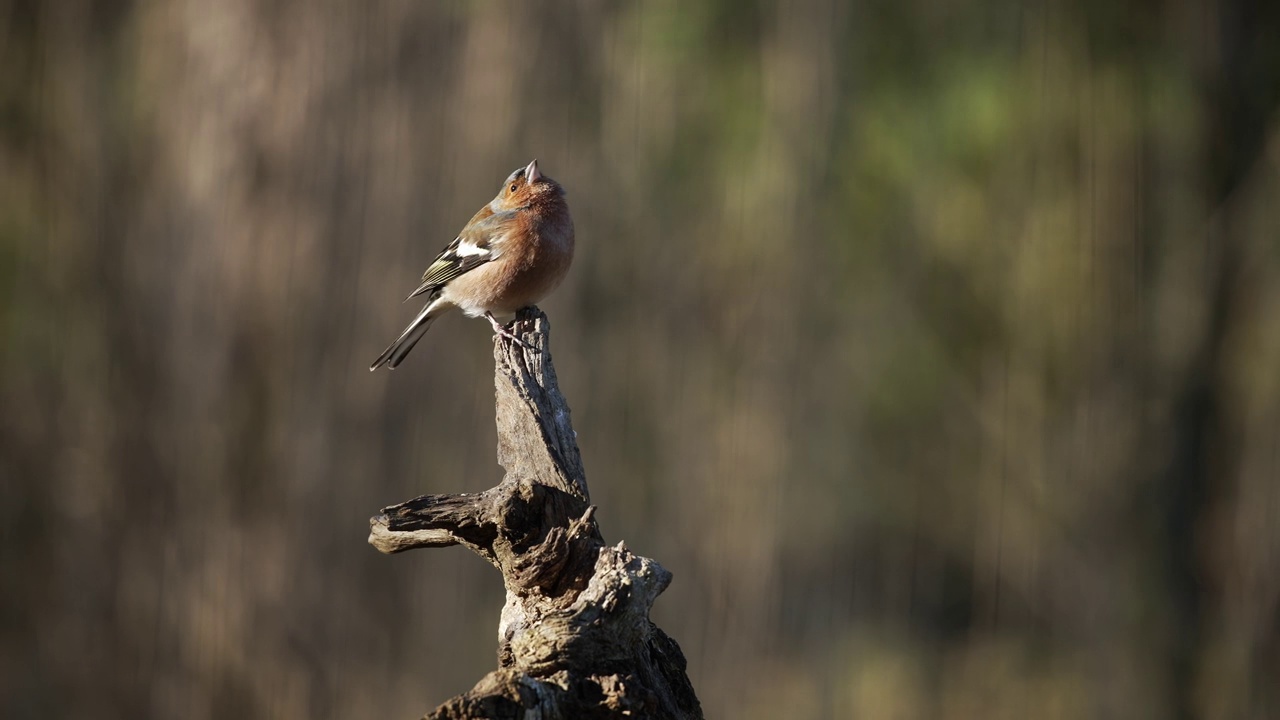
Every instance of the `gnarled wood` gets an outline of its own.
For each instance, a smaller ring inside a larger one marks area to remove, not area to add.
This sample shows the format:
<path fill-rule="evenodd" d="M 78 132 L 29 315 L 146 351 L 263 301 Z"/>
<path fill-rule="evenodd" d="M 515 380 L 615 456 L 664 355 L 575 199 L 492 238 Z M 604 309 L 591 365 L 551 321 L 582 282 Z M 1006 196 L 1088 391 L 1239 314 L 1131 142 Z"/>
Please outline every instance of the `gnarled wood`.
<path fill-rule="evenodd" d="M 499 624 L 499 669 L 487 675 L 470 691 L 448 701 L 426 717 L 455 720 L 485 718 L 702 718 L 701 708 L 686 674 L 685 660 L 677 644 L 648 620 L 651 604 L 671 581 L 671 574 L 653 560 L 635 555 L 622 544 L 606 546 L 596 524 L 567 403 L 560 393 L 550 355 L 547 317 L 537 308 L 525 308 L 510 329 L 524 344 L 495 337 L 495 369 L 498 460 L 507 472 L 499 486 L 476 494 L 423 496 L 385 509 L 371 520 L 370 544 L 385 553 L 462 544 L 488 560 L 502 573 L 507 596 Z"/>

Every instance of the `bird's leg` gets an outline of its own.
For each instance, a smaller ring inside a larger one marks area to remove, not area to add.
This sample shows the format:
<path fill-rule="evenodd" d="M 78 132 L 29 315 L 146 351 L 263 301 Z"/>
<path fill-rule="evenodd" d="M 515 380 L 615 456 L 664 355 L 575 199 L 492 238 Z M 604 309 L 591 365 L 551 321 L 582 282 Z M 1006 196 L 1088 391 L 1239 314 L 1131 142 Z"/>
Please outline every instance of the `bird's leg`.
<path fill-rule="evenodd" d="M 491 312 L 485 312 L 484 317 L 490 322 L 495 334 L 506 338 L 528 349 L 537 351 L 538 349 L 513 334 L 509 331 L 495 318 Z"/>

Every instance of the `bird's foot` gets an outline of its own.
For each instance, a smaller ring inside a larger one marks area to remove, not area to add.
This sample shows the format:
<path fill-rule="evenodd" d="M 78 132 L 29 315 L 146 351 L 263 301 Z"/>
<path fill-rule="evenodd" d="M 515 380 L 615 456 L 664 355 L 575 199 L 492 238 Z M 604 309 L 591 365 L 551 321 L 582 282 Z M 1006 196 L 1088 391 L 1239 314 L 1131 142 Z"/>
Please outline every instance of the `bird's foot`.
<path fill-rule="evenodd" d="M 493 316 L 491 312 L 487 312 L 483 315 L 490 323 L 495 333 L 516 343 L 530 350 L 538 352 L 539 349 L 513 334 L 508 330 Z"/>

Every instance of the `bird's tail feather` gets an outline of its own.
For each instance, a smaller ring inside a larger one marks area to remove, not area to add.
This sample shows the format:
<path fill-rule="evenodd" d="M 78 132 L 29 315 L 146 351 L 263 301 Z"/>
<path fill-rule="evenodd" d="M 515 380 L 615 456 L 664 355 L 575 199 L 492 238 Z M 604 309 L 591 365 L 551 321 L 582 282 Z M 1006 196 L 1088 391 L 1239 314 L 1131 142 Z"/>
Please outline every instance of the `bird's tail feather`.
<path fill-rule="evenodd" d="M 431 324 L 446 308 L 440 307 L 440 303 L 433 298 L 421 311 L 394 342 L 372 363 L 369 369 L 373 371 L 384 365 L 391 369 L 396 368 L 425 334 Z"/>

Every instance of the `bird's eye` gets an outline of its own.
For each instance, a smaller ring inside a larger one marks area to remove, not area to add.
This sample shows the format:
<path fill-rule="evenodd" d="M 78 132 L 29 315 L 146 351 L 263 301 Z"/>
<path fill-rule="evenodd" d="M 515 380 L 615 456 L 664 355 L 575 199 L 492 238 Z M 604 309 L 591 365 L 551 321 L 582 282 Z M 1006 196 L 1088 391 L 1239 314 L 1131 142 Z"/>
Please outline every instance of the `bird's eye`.
<path fill-rule="evenodd" d="M 516 191 L 518 187 L 518 183 L 512 183 L 509 188 L 509 191 L 514 193 Z"/>

